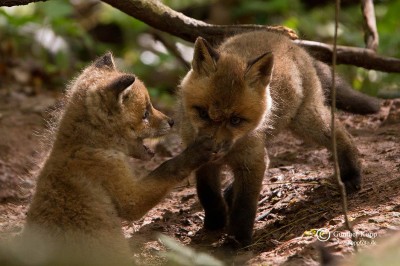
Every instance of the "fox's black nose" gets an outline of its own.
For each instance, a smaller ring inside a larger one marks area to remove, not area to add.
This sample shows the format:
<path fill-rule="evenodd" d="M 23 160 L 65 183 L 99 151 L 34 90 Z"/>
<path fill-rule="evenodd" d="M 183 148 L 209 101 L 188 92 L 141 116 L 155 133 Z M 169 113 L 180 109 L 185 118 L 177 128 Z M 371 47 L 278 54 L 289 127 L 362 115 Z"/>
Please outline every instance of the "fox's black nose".
<path fill-rule="evenodd" d="M 170 127 L 173 127 L 174 123 L 174 120 L 170 118 L 168 120 L 168 125 L 169 123 Z"/>

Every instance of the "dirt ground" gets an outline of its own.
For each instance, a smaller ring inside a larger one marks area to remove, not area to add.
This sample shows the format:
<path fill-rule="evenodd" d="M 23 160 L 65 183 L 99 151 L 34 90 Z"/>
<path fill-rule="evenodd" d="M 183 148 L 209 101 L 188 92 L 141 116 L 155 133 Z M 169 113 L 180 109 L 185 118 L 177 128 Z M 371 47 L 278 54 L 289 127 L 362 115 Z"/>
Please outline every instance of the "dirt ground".
<path fill-rule="evenodd" d="M 330 239 L 324 243 L 332 253 L 343 256 L 353 252 L 352 242 L 344 226 L 340 196 L 332 177 L 332 167 L 327 150 L 302 141 L 288 133 L 284 133 L 274 140 L 268 149 L 271 159 L 271 165 L 265 176 L 263 189 L 260 195 L 257 220 L 255 224 L 254 243 L 248 250 L 239 251 L 228 263 L 238 265 L 319 265 L 318 243 L 322 243 L 315 235 L 316 230 L 323 228 L 330 231 Z M 357 194 L 349 197 L 348 212 L 358 238 L 358 245 L 360 249 L 374 248 L 378 239 L 389 235 L 400 228 L 400 99 L 384 101 L 379 114 L 366 116 L 352 115 L 341 113 L 340 118 L 355 138 L 361 154 L 364 180 L 363 189 Z M 35 187 L 35 177 L 46 149 L 43 144 L 46 121 L 57 102 L 59 95 L 46 93 L 41 93 L 35 96 L 28 96 L 22 92 L 9 93 L 0 89 L 0 239 L 8 238 L 20 232 L 23 228 L 26 212 Z M 172 191 L 169 196 L 143 218 L 133 223 L 123 222 L 124 231 L 131 244 L 135 260 L 141 265 L 159 265 L 165 262 L 157 253 L 166 249 L 158 240 L 157 234 L 161 233 L 169 236 L 186 245 L 213 255 L 220 257 L 219 246 L 225 237 L 223 232 L 212 233 L 201 230 L 204 214 L 197 198 L 192 177 Z M 149 162 L 131 161 L 136 165 L 138 173 L 144 174 L 154 168 L 163 161 L 178 153 L 181 149 L 179 138 L 176 133 L 164 139 L 158 146 L 160 154 Z M 227 169 L 224 173 L 226 182 L 232 177 Z"/>

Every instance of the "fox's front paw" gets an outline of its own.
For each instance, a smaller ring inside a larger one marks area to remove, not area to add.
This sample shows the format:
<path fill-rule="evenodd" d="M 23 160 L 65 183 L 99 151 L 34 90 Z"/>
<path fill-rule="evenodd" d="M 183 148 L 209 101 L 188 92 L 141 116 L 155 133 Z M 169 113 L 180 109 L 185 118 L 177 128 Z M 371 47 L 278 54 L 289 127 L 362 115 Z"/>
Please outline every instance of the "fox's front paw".
<path fill-rule="evenodd" d="M 347 194 L 353 194 L 361 190 L 362 184 L 361 180 L 361 175 L 359 174 L 357 175 L 355 175 L 350 178 L 345 176 L 342 180 L 345 186 Z"/>
<path fill-rule="evenodd" d="M 225 227 L 227 220 L 227 212 L 226 208 L 219 208 L 221 209 L 216 208 L 215 210 L 207 211 L 206 212 L 204 222 L 204 227 L 205 229 L 214 231 L 223 229 Z"/>
<path fill-rule="evenodd" d="M 224 146 L 219 144 L 215 142 L 215 139 L 211 136 L 204 135 L 202 136 L 197 138 L 192 144 L 189 148 L 191 148 L 195 150 L 198 156 L 202 157 L 204 161 L 205 162 L 216 161 L 225 156 L 229 150 L 229 147 Z"/>
<path fill-rule="evenodd" d="M 362 185 L 362 177 L 360 167 L 342 167 L 341 172 L 341 179 L 344 184 L 346 188 L 346 193 L 348 194 L 352 194 L 357 192 L 361 189 Z"/>
<path fill-rule="evenodd" d="M 187 148 L 192 151 L 193 155 L 193 159 L 197 158 L 202 161 L 205 162 L 212 160 L 213 156 L 214 153 L 215 155 L 215 148 L 214 139 L 210 136 L 203 136 L 196 138 L 194 142 Z"/>

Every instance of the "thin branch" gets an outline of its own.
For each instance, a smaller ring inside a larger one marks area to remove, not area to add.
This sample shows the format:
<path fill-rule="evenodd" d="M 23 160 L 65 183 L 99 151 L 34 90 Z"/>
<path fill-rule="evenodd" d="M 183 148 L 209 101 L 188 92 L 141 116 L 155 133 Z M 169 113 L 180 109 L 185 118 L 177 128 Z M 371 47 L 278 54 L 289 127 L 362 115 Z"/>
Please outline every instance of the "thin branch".
<path fill-rule="evenodd" d="M 0 6 L 9 6 L 7 7 L 15 6 L 28 5 L 26 4 L 37 2 L 45 2 L 48 0 L 0 0 Z"/>
<path fill-rule="evenodd" d="M 160 31 L 153 30 L 151 33 L 155 39 L 156 40 L 160 41 L 172 55 L 174 55 L 183 66 L 184 66 L 185 70 L 189 70 L 191 66 L 190 65 L 182 56 L 182 55 L 177 48 L 175 43 L 173 43 L 169 41 L 165 38 L 164 37 Z"/>
<path fill-rule="evenodd" d="M 364 22 L 364 40 L 367 48 L 372 50 L 376 52 L 379 44 L 379 37 L 377 29 L 376 22 L 374 7 L 373 0 L 362 0 L 361 2 L 361 6 Z"/>
<path fill-rule="evenodd" d="M 279 32 L 287 35 L 293 39 L 297 38 L 296 32 L 286 27 L 280 26 L 244 25 L 213 25 L 185 16 L 185 15 L 170 8 L 159 1 L 153 0 L 126 0 L 122 1 L 118 0 L 102 0 L 105 2 L 127 14 L 140 20 L 153 27 L 183 39 L 190 42 L 194 42 L 199 35 L 212 43 L 218 43 L 227 37 L 231 36 L 238 33 L 259 30 L 263 30 Z"/>
<path fill-rule="evenodd" d="M 342 201 L 342 207 L 345 223 L 347 228 L 351 234 L 351 238 L 353 242 L 353 246 L 355 251 L 357 252 L 357 242 L 355 238 L 356 237 L 353 230 L 348 218 L 347 207 L 347 197 L 345 187 L 341 179 L 339 167 L 337 150 L 336 135 L 335 121 L 336 99 L 336 89 L 335 78 L 336 66 L 337 56 L 336 58 L 337 50 L 337 34 L 339 17 L 340 5 L 340 0 L 336 0 L 335 11 L 335 21 L 334 42 L 333 46 L 332 69 L 332 88 L 331 97 L 332 101 L 331 106 L 331 118 L 332 150 L 334 162 L 334 175 L 336 178 L 337 183 L 339 187 Z"/>
<path fill-rule="evenodd" d="M 127 14 L 138 19 L 155 28 L 193 43 L 197 37 L 201 36 L 210 42 L 215 44 L 220 42 L 225 38 L 232 35 L 248 31 L 261 30 L 265 30 L 279 32 L 287 35 L 292 39 L 298 39 L 294 31 L 288 28 L 280 26 L 244 25 L 212 25 L 186 16 L 166 6 L 159 1 L 151 0 L 102 0 L 107 3 Z M 400 73 L 400 59 L 375 55 L 373 50 L 362 48 L 338 46 L 337 51 L 337 64 L 346 64 L 380 71 Z M 301 40 L 294 41 L 308 50 L 316 59 L 328 63 L 332 62 L 332 46 L 327 44 L 316 42 Z M 27 3 L 40 1 L 42 0 L 0 0 L 0 6 L 22 5 Z"/>
<path fill-rule="evenodd" d="M 259 221 L 263 219 L 268 216 L 271 212 L 271 210 L 267 210 L 269 211 L 266 211 L 262 213 L 258 216 L 256 217 L 255 221 Z"/>
<path fill-rule="evenodd" d="M 265 30 L 279 32 L 287 35 L 293 39 L 298 39 L 294 31 L 288 28 L 280 26 L 244 25 L 212 25 L 186 16 L 181 13 L 177 12 L 157 1 L 151 0 L 147 1 L 139 0 L 127 0 L 123 1 L 117 0 L 102 0 L 105 2 L 124 12 L 129 15 L 138 19 L 153 27 L 166 32 L 190 42 L 194 42 L 197 37 L 200 36 L 215 44 L 220 43 L 223 39 L 232 35 L 244 32 L 258 30 Z M 346 64 L 353 65 L 369 69 L 373 69 L 388 72 L 400 72 L 400 59 L 377 56 L 371 50 L 359 48 L 347 47 L 339 47 L 337 56 L 339 64 Z M 317 59 L 326 62 L 332 62 L 332 50 L 329 45 L 325 44 L 306 41 L 299 41 L 313 56 L 318 55 Z"/>
<path fill-rule="evenodd" d="M 400 59 L 396 58 L 381 56 L 377 55 L 374 51 L 369 49 L 345 46 L 337 46 L 337 64 L 343 64 L 352 65 L 368 69 L 372 69 L 385 72 L 389 72 L 400 73 Z M 333 46 L 331 45 L 313 41 L 301 40 L 295 40 L 295 42 L 304 48 L 315 58 L 321 61 L 328 63 L 332 63 Z"/>
<path fill-rule="evenodd" d="M 215 44 L 220 43 L 223 39 L 232 35 L 248 31 L 260 30 L 264 30 L 280 32 L 287 35 L 293 39 L 297 39 L 295 32 L 285 27 L 277 26 L 247 25 L 212 25 L 186 16 L 181 13 L 175 11 L 158 1 L 151 0 L 147 1 L 139 0 L 127 0 L 123 1 L 117 0 L 102 0 L 105 2 L 124 12 L 129 15 L 138 19 L 153 27 L 166 32 L 190 42 L 194 42 L 197 37 L 200 36 Z M 372 51 L 367 49 L 342 46 L 338 48 L 338 64 L 346 64 L 353 65 L 369 69 L 373 69 L 388 72 L 396 72 L 400 73 L 400 59 L 378 56 Z M 331 46 L 326 44 L 307 41 L 297 41 L 319 60 L 326 62 L 332 62 L 332 50 Z"/>

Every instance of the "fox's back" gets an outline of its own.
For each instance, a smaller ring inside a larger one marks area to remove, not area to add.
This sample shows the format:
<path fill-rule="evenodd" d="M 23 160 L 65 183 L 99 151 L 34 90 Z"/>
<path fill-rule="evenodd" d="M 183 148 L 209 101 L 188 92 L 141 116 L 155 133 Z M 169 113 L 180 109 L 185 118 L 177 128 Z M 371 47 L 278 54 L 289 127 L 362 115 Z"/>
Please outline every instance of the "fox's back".
<path fill-rule="evenodd" d="M 180 88 L 182 119 L 182 137 L 185 143 L 191 143 L 196 135 L 211 136 L 219 149 L 215 160 L 196 171 L 196 183 L 199 199 L 205 211 L 204 228 L 211 230 L 219 230 L 227 226 L 228 244 L 237 247 L 245 247 L 251 245 L 254 222 L 256 217 L 257 204 L 268 162 L 268 141 L 282 129 L 288 128 L 305 139 L 311 139 L 326 147 L 331 148 L 330 114 L 328 108 L 324 106 L 322 87 L 315 68 L 313 59 L 301 48 L 285 37 L 277 34 L 259 31 L 250 33 L 240 34 L 228 39 L 216 48 L 200 37 L 196 40 L 191 69 L 182 81 Z M 355 191 L 360 188 L 361 178 L 356 148 L 345 129 L 339 126 L 337 130 L 338 151 L 341 156 L 340 165 L 341 177 L 349 191 Z M 224 191 L 222 196 L 220 179 L 222 165 L 228 165 L 233 172 L 234 180 Z"/>
<path fill-rule="evenodd" d="M 297 51 L 299 48 L 294 44 L 285 36 L 280 34 L 263 31 L 255 31 L 234 36 L 228 39 L 219 46 L 218 50 L 223 51 L 227 53 L 236 54 L 246 59 L 252 59 L 259 56 L 261 52 L 262 53 L 269 52 L 273 52 L 276 59 L 281 60 L 292 55 L 293 55 L 293 51 Z"/>

